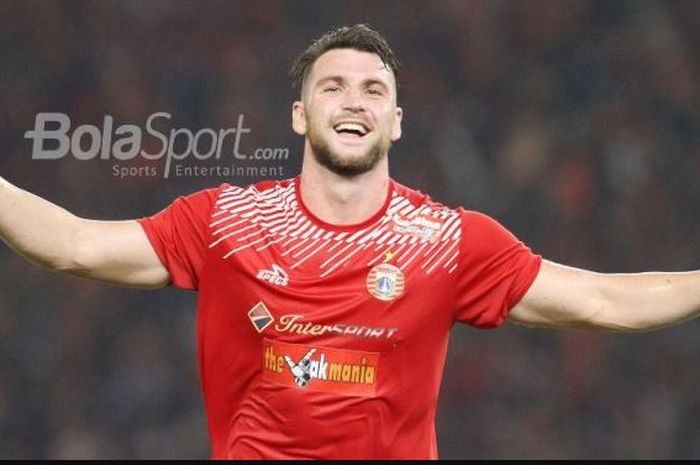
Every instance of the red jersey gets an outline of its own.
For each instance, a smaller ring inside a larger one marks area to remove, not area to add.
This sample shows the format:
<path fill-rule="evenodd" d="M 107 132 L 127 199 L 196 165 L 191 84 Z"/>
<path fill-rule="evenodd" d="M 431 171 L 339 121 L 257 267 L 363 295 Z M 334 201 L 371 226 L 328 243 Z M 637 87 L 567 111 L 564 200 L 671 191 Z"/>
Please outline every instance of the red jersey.
<path fill-rule="evenodd" d="M 176 287 L 199 290 L 197 324 L 199 366 L 214 459 L 268 458 L 367 459 L 437 458 L 434 421 L 450 328 L 456 321 L 487 329 L 498 326 L 530 286 L 542 261 L 503 227 L 483 214 L 444 207 L 423 194 L 391 181 L 382 209 L 362 224 L 337 226 L 321 221 L 305 208 L 299 192 L 299 178 L 283 181 L 268 181 L 247 187 L 223 186 L 176 199 L 166 210 L 139 221 Z"/>

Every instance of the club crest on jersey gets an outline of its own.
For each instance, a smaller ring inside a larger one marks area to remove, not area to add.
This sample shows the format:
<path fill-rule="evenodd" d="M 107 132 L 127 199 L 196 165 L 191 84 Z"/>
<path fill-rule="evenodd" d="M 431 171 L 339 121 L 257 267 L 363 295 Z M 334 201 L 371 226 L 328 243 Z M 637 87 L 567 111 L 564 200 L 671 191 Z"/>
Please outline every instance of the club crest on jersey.
<path fill-rule="evenodd" d="M 288 285 L 289 277 L 287 273 L 279 265 L 273 264 L 270 270 L 264 269 L 259 270 L 256 276 L 258 280 L 259 279 L 270 283 L 276 285 L 284 287 Z"/>
<path fill-rule="evenodd" d="M 389 263 L 383 263 L 373 267 L 368 274 L 366 282 L 367 289 L 369 293 L 378 299 L 384 301 L 390 301 L 402 295 L 404 290 L 405 282 L 403 272 L 397 267 Z"/>
<path fill-rule="evenodd" d="M 248 313 L 249 318 L 255 328 L 259 333 L 261 332 L 272 323 L 274 322 L 274 317 L 270 313 L 264 303 L 260 300 Z"/>
<path fill-rule="evenodd" d="M 435 242 L 439 238 L 439 234 L 444 222 L 443 220 L 425 215 L 420 215 L 410 218 L 397 214 L 393 219 L 393 231 L 401 234 L 405 234 L 411 236 L 431 242 Z"/>

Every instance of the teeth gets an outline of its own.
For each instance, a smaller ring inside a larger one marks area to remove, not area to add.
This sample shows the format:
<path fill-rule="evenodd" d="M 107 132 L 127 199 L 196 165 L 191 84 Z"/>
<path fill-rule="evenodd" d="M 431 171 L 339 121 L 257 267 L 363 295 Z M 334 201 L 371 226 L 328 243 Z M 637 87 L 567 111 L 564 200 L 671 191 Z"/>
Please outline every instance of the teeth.
<path fill-rule="evenodd" d="M 356 131 L 363 135 L 367 134 L 367 130 L 363 125 L 356 123 L 341 123 L 333 128 L 337 131 L 347 130 L 350 131 Z"/>

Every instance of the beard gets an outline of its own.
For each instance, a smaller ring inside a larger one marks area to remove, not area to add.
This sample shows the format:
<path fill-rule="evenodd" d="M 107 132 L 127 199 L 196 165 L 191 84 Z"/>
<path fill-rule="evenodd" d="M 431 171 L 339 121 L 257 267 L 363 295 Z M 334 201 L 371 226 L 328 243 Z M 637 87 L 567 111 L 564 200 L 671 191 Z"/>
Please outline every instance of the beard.
<path fill-rule="evenodd" d="M 351 178 L 360 175 L 372 170 L 386 155 L 391 145 L 391 141 L 389 137 L 383 136 L 362 155 L 358 157 L 352 157 L 344 158 L 333 152 L 327 140 L 318 134 L 314 129 L 310 124 L 307 135 L 314 159 L 321 165 L 340 177 Z"/>

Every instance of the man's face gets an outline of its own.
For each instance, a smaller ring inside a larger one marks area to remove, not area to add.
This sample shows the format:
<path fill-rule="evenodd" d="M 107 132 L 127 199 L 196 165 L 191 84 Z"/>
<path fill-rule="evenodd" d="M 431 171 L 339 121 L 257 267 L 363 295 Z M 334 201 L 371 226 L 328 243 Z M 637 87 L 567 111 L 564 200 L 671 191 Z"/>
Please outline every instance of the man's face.
<path fill-rule="evenodd" d="M 374 168 L 387 153 L 392 141 L 400 139 L 402 110 L 396 106 L 396 86 L 394 74 L 377 55 L 352 49 L 333 49 L 319 56 L 306 80 L 302 94 L 303 101 L 293 103 L 293 127 L 296 132 L 306 136 L 316 161 L 339 176 L 351 177 L 364 173 Z"/>

